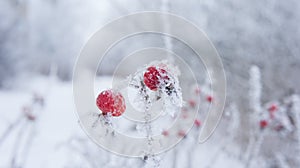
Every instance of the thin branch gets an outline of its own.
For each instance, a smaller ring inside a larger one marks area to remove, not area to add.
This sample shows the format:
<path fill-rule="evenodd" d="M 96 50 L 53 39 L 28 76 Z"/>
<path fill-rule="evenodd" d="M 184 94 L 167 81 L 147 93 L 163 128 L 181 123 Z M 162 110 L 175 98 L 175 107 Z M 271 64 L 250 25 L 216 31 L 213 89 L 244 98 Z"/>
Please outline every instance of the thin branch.
<path fill-rule="evenodd" d="M 21 122 L 23 118 L 24 120 L 24 116 L 22 115 L 20 115 L 14 122 L 10 124 L 1 136 L 0 139 L 0 147 L 5 140 L 10 134 L 11 133 L 12 133 L 16 126 L 17 127 Z"/>

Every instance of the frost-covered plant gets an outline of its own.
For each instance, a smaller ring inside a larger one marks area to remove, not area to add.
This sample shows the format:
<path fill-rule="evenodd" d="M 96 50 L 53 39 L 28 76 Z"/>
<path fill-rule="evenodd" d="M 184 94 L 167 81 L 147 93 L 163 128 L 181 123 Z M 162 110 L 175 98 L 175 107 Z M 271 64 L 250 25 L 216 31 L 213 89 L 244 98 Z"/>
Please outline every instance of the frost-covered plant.
<path fill-rule="evenodd" d="M 150 164 L 158 165 L 159 165 L 159 159 L 155 157 L 152 149 L 153 135 L 152 120 L 154 116 L 151 112 L 151 108 L 158 105 L 162 115 L 168 114 L 173 117 L 178 113 L 183 105 L 182 94 L 178 78 L 180 72 L 176 66 L 171 64 L 167 60 L 161 61 L 154 61 L 137 70 L 135 73 L 128 76 L 128 84 L 127 86 L 130 91 L 130 100 L 126 101 L 119 91 L 112 89 L 102 91 L 97 98 L 96 103 L 101 112 L 99 116 L 108 126 L 112 126 L 111 117 L 116 117 L 120 116 L 124 113 L 126 113 L 126 102 L 130 102 L 133 107 L 138 111 L 142 111 L 144 120 L 142 125 L 137 126 L 137 129 L 142 130 L 145 132 L 148 143 L 148 151 L 144 151 L 145 155 L 143 159 Z M 150 162 L 150 157 L 152 161 Z"/>

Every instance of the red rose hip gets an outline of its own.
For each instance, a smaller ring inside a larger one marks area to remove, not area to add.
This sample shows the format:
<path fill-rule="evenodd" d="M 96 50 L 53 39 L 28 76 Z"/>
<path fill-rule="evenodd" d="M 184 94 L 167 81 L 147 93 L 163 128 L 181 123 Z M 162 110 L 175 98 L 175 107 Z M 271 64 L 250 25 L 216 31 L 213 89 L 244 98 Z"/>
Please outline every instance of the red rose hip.
<path fill-rule="evenodd" d="M 206 99 L 208 102 L 212 102 L 213 101 L 213 97 L 209 95 L 206 97 Z"/>
<path fill-rule="evenodd" d="M 194 122 L 194 123 L 196 127 L 200 127 L 201 125 L 201 121 L 198 119 L 197 118 Z"/>
<path fill-rule="evenodd" d="M 260 128 L 262 128 L 262 129 L 268 126 L 268 121 L 266 120 L 261 120 L 259 124 L 260 124 Z"/>
<path fill-rule="evenodd" d="M 166 130 L 165 129 L 162 133 L 163 136 L 168 136 L 169 134 L 170 133 Z"/>
<path fill-rule="evenodd" d="M 160 74 L 158 70 L 154 67 L 149 67 L 148 69 L 147 67 L 147 71 L 144 74 L 144 82 L 147 87 L 151 90 L 157 90 L 159 83 L 159 78 Z"/>
<path fill-rule="evenodd" d="M 186 136 L 186 132 L 182 130 L 178 131 L 178 136 L 181 137 L 185 137 Z"/>
<path fill-rule="evenodd" d="M 151 66 L 150 68 L 149 66 L 144 74 L 144 84 L 151 90 L 156 91 L 158 89 L 161 80 L 167 80 L 170 78 L 167 75 L 167 74 L 166 70 L 160 68 L 158 69 L 155 67 Z"/>
<path fill-rule="evenodd" d="M 103 115 L 108 115 L 106 114 L 111 113 L 112 116 L 119 116 L 123 114 L 126 109 L 125 101 L 121 93 L 113 91 L 114 90 L 105 90 L 100 93 L 97 98 L 96 103 L 98 107 L 102 112 Z"/>

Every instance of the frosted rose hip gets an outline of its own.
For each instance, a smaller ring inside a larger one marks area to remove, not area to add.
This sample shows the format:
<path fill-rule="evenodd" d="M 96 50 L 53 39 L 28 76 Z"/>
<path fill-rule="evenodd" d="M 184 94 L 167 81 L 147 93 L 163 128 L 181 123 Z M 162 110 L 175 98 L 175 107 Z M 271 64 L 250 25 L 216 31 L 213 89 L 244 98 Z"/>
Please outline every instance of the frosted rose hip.
<path fill-rule="evenodd" d="M 156 91 L 158 88 L 160 84 L 160 80 L 162 79 L 165 80 L 169 80 L 169 77 L 165 74 L 167 74 L 166 70 L 159 68 L 158 70 L 156 67 L 150 66 L 152 67 L 148 67 L 146 72 L 144 74 L 144 82 L 147 87 L 151 90 Z"/>
<path fill-rule="evenodd" d="M 147 71 L 144 74 L 144 82 L 147 87 L 151 90 L 157 90 L 159 83 L 159 71 L 154 67 L 149 67 L 148 69 L 147 67 Z"/>
<path fill-rule="evenodd" d="M 105 90 L 99 94 L 97 98 L 96 103 L 98 107 L 102 112 L 103 115 L 106 115 L 111 112 L 112 116 L 119 116 L 123 114 L 126 109 L 125 101 L 123 97 L 119 92 L 115 92 L 111 90 Z"/>

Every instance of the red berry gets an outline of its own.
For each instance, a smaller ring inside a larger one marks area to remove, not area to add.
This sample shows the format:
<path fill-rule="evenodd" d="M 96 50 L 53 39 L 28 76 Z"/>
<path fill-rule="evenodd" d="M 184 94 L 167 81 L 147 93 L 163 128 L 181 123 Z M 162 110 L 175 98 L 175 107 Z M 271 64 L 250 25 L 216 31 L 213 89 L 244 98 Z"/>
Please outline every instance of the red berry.
<path fill-rule="evenodd" d="M 149 67 L 148 69 L 147 67 L 147 71 L 144 74 L 144 82 L 147 87 L 151 90 L 157 90 L 159 83 L 159 71 L 154 67 Z"/>
<path fill-rule="evenodd" d="M 261 120 L 260 123 L 260 127 L 263 128 L 264 128 L 268 126 L 268 121 L 264 120 Z"/>
<path fill-rule="evenodd" d="M 183 137 L 187 136 L 186 135 L 185 131 L 181 130 L 178 132 L 178 136 Z"/>
<path fill-rule="evenodd" d="M 206 99 L 208 102 L 212 102 L 213 101 L 213 97 L 209 95 L 209 96 L 206 97 Z"/>
<path fill-rule="evenodd" d="M 27 113 L 26 116 L 28 120 L 33 121 L 37 118 L 32 114 L 31 113 Z"/>
<path fill-rule="evenodd" d="M 193 100 L 189 100 L 189 102 L 188 102 L 191 108 L 192 106 L 192 108 L 196 107 L 196 102 Z"/>
<path fill-rule="evenodd" d="M 198 119 L 197 118 L 194 122 L 194 124 L 197 126 L 195 127 L 200 127 L 201 125 L 201 121 Z"/>
<path fill-rule="evenodd" d="M 113 117 L 114 116 L 119 116 L 123 114 L 126 109 L 125 101 L 121 93 L 112 91 L 113 90 L 105 90 L 99 94 L 97 98 L 96 103 L 98 107 L 102 112 L 103 115 L 107 115 L 107 113 L 111 113 Z"/>
<path fill-rule="evenodd" d="M 274 112 L 278 110 L 278 108 L 276 104 L 272 104 L 268 109 L 269 112 Z"/>
<path fill-rule="evenodd" d="M 156 91 L 158 89 L 160 82 L 161 79 L 166 80 L 170 79 L 169 78 L 166 74 L 166 70 L 159 68 L 161 69 L 157 69 L 156 67 L 150 66 L 152 67 L 147 68 L 147 70 L 144 74 L 144 82 L 147 87 L 151 90 Z"/>
<path fill-rule="evenodd" d="M 165 130 L 162 132 L 162 135 L 167 136 L 169 135 L 169 132 Z"/>
<path fill-rule="evenodd" d="M 274 119 L 275 117 L 274 113 L 278 110 L 278 106 L 276 104 L 272 104 L 268 109 L 270 116 L 271 119 Z"/>

